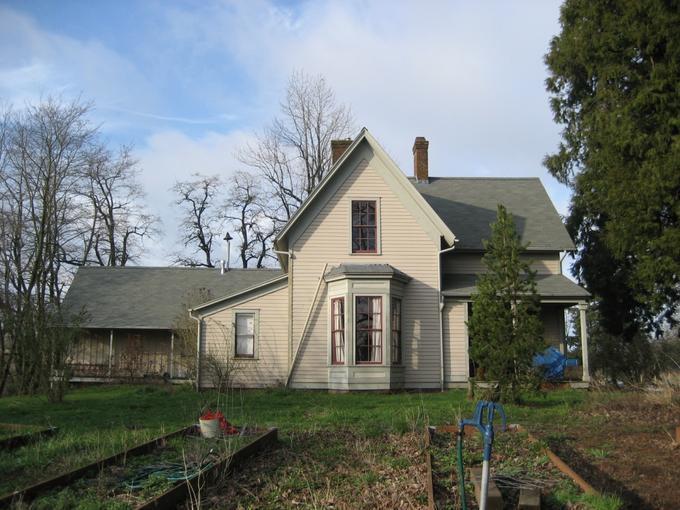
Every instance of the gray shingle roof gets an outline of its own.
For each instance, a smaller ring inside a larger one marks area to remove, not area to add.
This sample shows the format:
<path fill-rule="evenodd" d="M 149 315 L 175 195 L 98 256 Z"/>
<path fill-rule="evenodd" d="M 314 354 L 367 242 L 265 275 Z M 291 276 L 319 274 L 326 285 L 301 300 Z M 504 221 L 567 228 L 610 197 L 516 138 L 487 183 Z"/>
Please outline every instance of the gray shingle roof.
<path fill-rule="evenodd" d="M 411 279 L 408 275 L 388 264 L 342 264 L 332 267 L 326 271 L 325 276 L 326 279 L 331 279 L 335 277 L 347 275 L 347 276 L 356 275 L 383 275 L 387 277 L 392 277 L 401 279 L 407 281 Z"/>
<path fill-rule="evenodd" d="M 424 198 L 458 238 L 457 249 L 483 250 L 482 240 L 489 239 L 491 231 L 490 224 L 496 220 L 497 204 L 502 204 L 513 214 L 518 232 L 523 243 L 530 243 L 527 250 L 557 250 L 566 251 L 576 249 L 544 187 L 538 178 L 443 178 L 433 177 L 426 183 L 411 181 Z"/>
<path fill-rule="evenodd" d="M 564 275 L 559 274 L 557 275 L 536 275 L 537 292 L 542 298 L 551 299 L 577 299 L 581 300 L 589 298 L 590 294 L 582 287 L 572 281 Z M 444 278 L 442 294 L 449 297 L 458 297 L 462 298 L 471 296 L 476 290 L 477 275 L 471 274 L 445 274 Z"/>
<path fill-rule="evenodd" d="M 64 301 L 66 310 L 76 313 L 85 307 L 87 315 L 82 326 L 92 328 L 171 329 L 177 315 L 182 312 L 187 295 L 190 291 L 203 288 L 208 290 L 215 298 L 245 289 L 280 276 L 283 271 L 270 269 L 232 269 L 221 276 L 219 269 L 167 267 L 83 267 L 78 270 Z"/>

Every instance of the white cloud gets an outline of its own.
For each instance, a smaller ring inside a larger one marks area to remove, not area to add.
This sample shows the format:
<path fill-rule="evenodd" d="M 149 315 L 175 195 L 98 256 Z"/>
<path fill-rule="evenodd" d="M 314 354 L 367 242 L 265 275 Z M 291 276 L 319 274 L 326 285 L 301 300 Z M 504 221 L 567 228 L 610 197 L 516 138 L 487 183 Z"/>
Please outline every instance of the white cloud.
<path fill-rule="evenodd" d="M 164 237 L 147 246 L 148 252 L 141 262 L 145 264 L 158 265 L 168 265 L 171 254 L 179 248 L 178 244 L 177 227 L 179 220 L 177 207 L 172 203 L 174 198 L 170 189 L 176 181 L 186 180 L 194 173 L 209 175 L 217 174 L 226 179 L 240 167 L 234 156 L 238 148 L 252 140 L 251 135 L 237 131 L 226 134 L 211 132 L 195 140 L 178 131 L 164 131 L 153 135 L 147 139 L 144 147 L 136 152 L 142 171 L 141 180 L 147 192 L 148 204 L 151 211 L 161 217 L 163 223 Z"/>
<path fill-rule="evenodd" d="M 144 74 L 126 59 L 95 40 L 82 41 L 41 29 L 31 18 L 5 7 L 0 7 L 0 98 L 20 106 L 27 102 L 36 102 L 47 95 L 73 98 L 82 95 L 85 100 L 93 99 L 99 107 L 153 108 L 156 103 L 156 96 Z M 105 119 L 95 110 L 96 121 L 100 122 Z"/>

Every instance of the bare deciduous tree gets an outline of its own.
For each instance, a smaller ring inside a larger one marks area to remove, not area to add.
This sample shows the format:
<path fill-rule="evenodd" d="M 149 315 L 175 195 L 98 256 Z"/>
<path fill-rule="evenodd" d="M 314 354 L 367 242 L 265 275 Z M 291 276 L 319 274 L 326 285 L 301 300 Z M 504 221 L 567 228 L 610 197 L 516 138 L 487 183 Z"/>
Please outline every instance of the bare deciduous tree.
<path fill-rule="evenodd" d="M 224 224 L 224 215 L 215 200 L 223 190 L 223 182 L 218 175 L 208 176 L 195 173 L 192 180 L 176 182 L 171 190 L 178 196 L 175 202 L 182 210 L 182 218 L 180 224 L 181 240 L 185 248 L 190 248 L 194 255 L 187 256 L 180 254 L 176 255 L 174 262 L 181 265 L 215 267 L 212 251 L 215 237 L 221 234 Z"/>
<path fill-rule="evenodd" d="M 262 268 L 269 253 L 269 245 L 275 233 L 274 222 L 266 215 L 262 201 L 262 190 L 254 175 L 243 171 L 235 173 L 230 182 L 229 193 L 225 206 L 226 218 L 235 230 L 239 240 L 238 251 L 242 267 L 247 268 L 251 261 L 255 261 L 255 267 Z"/>
<path fill-rule="evenodd" d="M 349 135 L 353 124 L 351 112 L 348 107 L 337 102 L 334 93 L 322 76 L 310 76 L 301 71 L 295 71 L 290 78 L 285 99 L 281 104 L 281 114 L 258 136 L 255 144 L 244 147 L 237 155 L 240 161 L 255 171 L 262 178 L 267 214 L 278 227 L 288 221 L 305 199 L 324 177 L 332 165 L 330 143 L 332 139 L 345 138 Z"/>
<path fill-rule="evenodd" d="M 86 171 L 83 193 L 87 200 L 87 206 L 92 215 L 88 218 L 90 227 L 86 234 L 81 262 L 85 264 L 93 262 L 103 266 L 124 266 L 138 256 L 141 242 L 157 233 L 158 218 L 146 212 L 142 204 L 145 194 L 138 180 L 139 172 L 136 161 L 132 158 L 130 148 L 123 146 L 117 155 L 103 148 L 92 154 Z"/>

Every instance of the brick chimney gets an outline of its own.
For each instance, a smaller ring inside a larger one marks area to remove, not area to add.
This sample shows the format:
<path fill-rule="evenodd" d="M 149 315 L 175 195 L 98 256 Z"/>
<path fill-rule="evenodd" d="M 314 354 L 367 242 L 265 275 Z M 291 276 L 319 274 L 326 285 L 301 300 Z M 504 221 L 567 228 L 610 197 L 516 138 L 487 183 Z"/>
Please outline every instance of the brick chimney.
<path fill-rule="evenodd" d="M 413 147 L 414 163 L 414 176 L 418 182 L 428 182 L 429 178 L 428 163 L 428 150 L 429 142 L 423 137 L 416 137 Z"/>
<path fill-rule="evenodd" d="M 347 149 L 352 143 L 352 139 L 347 139 L 331 140 L 332 164 L 334 164 L 344 153 Z"/>

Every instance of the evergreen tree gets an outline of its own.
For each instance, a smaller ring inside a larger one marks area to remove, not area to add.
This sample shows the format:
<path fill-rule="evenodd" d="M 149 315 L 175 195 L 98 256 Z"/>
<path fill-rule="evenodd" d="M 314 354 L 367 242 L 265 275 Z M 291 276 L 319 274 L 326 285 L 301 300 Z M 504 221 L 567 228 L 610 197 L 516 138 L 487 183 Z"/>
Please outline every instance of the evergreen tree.
<path fill-rule="evenodd" d="M 578 250 L 575 274 L 595 296 L 603 327 L 607 333 L 632 341 L 641 329 L 662 331 L 664 320 L 671 322 L 680 301 L 680 46 L 680 7 L 677 1 L 651 0 L 646 2 L 590 0 L 566 0 L 561 10 L 561 33 L 553 39 L 546 60 L 550 74 L 547 85 L 556 122 L 565 126 L 558 151 L 543 161 L 550 172 L 574 191 L 567 225 L 577 244 Z"/>
<path fill-rule="evenodd" d="M 486 253 L 482 259 L 488 270 L 479 276 L 477 292 L 472 298 L 472 314 L 468 322 L 468 328 L 471 341 L 471 357 L 480 368 L 487 380 L 498 382 L 492 398 L 503 401 L 518 401 L 523 391 L 536 382 L 536 372 L 532 366 L 533 357 L 545 347 L 542 335 L 542 324 L 539 317 L 540 303 L 536 290 L 535 273 L 520 257 L 526 247 L 521 244 L 512 216 L 503 206 L 498 205 L 497 221 L 492 225 L 491 239 L 485 242 Z"/>

